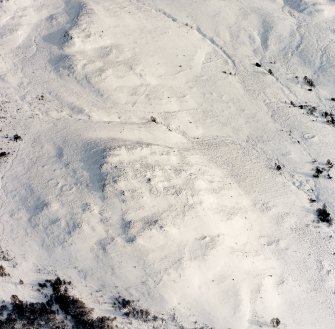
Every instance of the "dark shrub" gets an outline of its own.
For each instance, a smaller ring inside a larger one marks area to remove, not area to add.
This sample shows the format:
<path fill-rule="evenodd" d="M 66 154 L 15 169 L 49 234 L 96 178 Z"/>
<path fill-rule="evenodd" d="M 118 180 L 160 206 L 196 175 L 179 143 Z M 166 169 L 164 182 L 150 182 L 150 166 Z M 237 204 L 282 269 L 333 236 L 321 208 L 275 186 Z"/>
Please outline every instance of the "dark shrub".
<path fill-rule="evenodd" d="M 83 301 L 69 294 L 67 286 L 71 282 L 62 281 L 59 277 L 53 281 L 49 280 L 44 283 L 39 284 L 40 287 L 51 287 L 52 293 L 49 298 L 45 303 L 29 303 L 21 301 L 16 294 L 12 296 L 10 302 L 10 310 L 6 313 L 6 318 L 0 321 L 0 329 L 7 329 L 71 329 L 111 329 L 115 328 L 113 324 L 116 318 L 102 317 L 94 318 L 92 309 L 88 308 Z M 72 323 L 70 326 L 66 322 Z"/>
<path fill-rule="evenodd" d="M 156 117 L 152 116 L 150 117 L 150 121 L 157 124 L 158 123 Z"/>
<path fill-rule="evenodd" d="M 330 225 L 331 225 L 333 220 L 330 214 L 327 209 L 326 205 L 324 204 L 322 208 L 319 208 L 316 210 L 317 216 L 320 222 L 329 224 Z"/>
<path fill-rule="evenodd" d="M 6 271 L 4 267 L 5 266 L 0 265 L 0 277 L 3 277 L 10 276 Z"/>
<path fill-rule="evenodd" d="M 314 88 L 315 86 L 314 81 L 306 76 L 303 78 L 303 79 L 306 84 L 310 87 Z"/>
<path fill-rule="evenodd" d="M 22 139 L 22 137 L 17 134 L 16 133 L 13 137 L 13 139 L 15 142 L 23 140 Z"/>
<path fill-rule="evenodd" d="M 45 283 L 38 283 L 38 286 L 42 289 L 44 289 L 48 287 L 49 286 Z"/>
<path fill-rule="evenodd" d="M 313 175 L 314 178 L 319 178 L 320 176 L 324 171 L 322 168 L 318 167 L 315 168 L 315 173 Z"/>
<path fill-rule="evenodd" d="M 271 319 L 270 323 L 272 327 L 276 328 L 279 327 L 280 323 L 281 325 L 281 322 L 278 318 L 275 318 Z"/>

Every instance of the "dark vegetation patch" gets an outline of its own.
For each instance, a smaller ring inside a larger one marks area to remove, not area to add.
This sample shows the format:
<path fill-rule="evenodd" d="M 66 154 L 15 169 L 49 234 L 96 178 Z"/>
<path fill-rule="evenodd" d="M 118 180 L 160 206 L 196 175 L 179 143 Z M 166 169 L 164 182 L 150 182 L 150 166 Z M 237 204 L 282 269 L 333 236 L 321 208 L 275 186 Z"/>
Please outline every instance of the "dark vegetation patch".
<path fill-rule="evenodd" d="M 91 329 L 97 329 L 114 328 L 112 322 L 116 319 L 112 319 L 107 317 L 103 317 L 93 318 L 93 309 L 87 307 L 84 302 L 76 297 L 69 294 L 67 285 L 71 283 L 60 279 L 61 278 L 57 278 L 49 284 L 52 289 L 52 293 L 48 301 L 50 305 L 57 305 L 62 312 L 71 319 L 71 322 L 73 322 L 75 328 Z"/>
<path fill-rule="evenodd" d="M 282 166 L 279 164 L 275 163 L 275 167 L 277 171 L 281 171 L 282 170 Z"/>
<path fill-rule="evenodd" d="M 290 101 L 290 105 L 296 108 L 298 108 L 304 110 L 305 110 L 306 114 L 313 116 L 319 119 L 322 119 L 322 121 L 328 124 L 335 126 L 335 116 L 333 112 L 329 111 L 319 111 L 318 108 L 312 105 L 306 104 L 297 104 L 292 101 Z"/>
<path fill-rule="evenodd" d="M 9 273 L 7 273 L 3 265 L 0 265 L 0 277 L 5 277 L 10 276 Z"/>
<path fill-rule="evenodd" d="M 151 116 L 150 119 L 150 121 L 157 124 L 158 122 L 157 123 L 157 118 L 153 116 Z"/>
<path fill-rule="evenodd" d="M 19 142 L 17 141 L 22 141 L 22 137 L 16 133 L 17 134 L 15 134 L 11 137 L 10 138 L 8 134 L 6 134 L 5 133 L 4 138 L 9 139 L 12 141 Z"/>
<path fill-rule="evenodd" d="M 304 76 L 303 80 L 306 84 L 308 86 L 312 88 L 315 88 L 315 84 L 313 80 L 310 78 L 306 76 Z"/>
<path fill-rule="evenodd" d="M 254 65 L 259 68 L 263 67 L 262 66 L 262 64 L 258 62 L 257 61 Z M 267 72 L 271 75 L 274 76 L 273 70 L 270 68 L 268 70 L 267 68 Z M 275 64 L 275 62 L 270 62 L 270 64 Z"/>
<path fill-rule="evenodd" d="M 18 141 L 22 141 L 22 137 L 20 135 L 16 134 L 14 134 L 13 139 L 13 141 L 17 142 Z"/>
<path fill-rule="evenodd" d="M 298 105 L 296 104 L 292 101 L 291 100 L 290 105 L 297 108 L 306 110 L 307 114 L 312 115 L 313 115 L 317 112 L 317 108 L 314 106 L 307 104 L 302 104 Z"/>
<path fill-rule="evenodd" d="M 9 155 L 9 152 L 3 151 L 1 151 L 0 154 L 0 158 L 1 158 L 5 157 Z"/>
<path fill-rule="evenodd" d="M 326 123 L 330 124 L 335 126 L 335 118 L 333 113 L 331 112 L 326 111 L 322 113 L 322 114 L 326 121 Z"/>
<path fill-rule="evenodd" d="M 48 284 L 44 282 L 45 283 L 38 283 L 39 288 L 44 289 L 48 288 Z"/>
<path fill-rule="evenodd" d="M 315 171 L 313 175 L 314 178 L 319 178 L 322 173 L 323 175 L 324 169 L 317 166 L 315 169 Z"/>
<path fill-rule="evenodd" d="M 280 318 L 273 318 L 272 320 L 271 318 L 270 325 L 274 328 L 276 328 L 280 326 L 281 322 L 279 319 Z"/>
<path fill-rule="evenodd" d="M 314 169 L 313 177 L 316 178 L 324 177 L 328 179 L 332 179 L 330 172 L 333 167 L 333 165 L 332 161 L 328 159 L 322 166 L 320 165 L 316 166 Z"/>
<path fill-rule="evenodd" d="M 126 317 L 134 319 L 143 321 L 144 322 L 153 321 L 157 321 L 158 317 L 154 315 L 151 315 L 149 311 L 147 309 L 143 309 L 139 308 L 136 306 L 134 301 L 119 296 L 114 299 L 113 304 L 114 308 L 118 310 Z"/>
<path fill-rule="evenodd" d="M 31 303 L 20 300 L 18 296 L 12 295 L 9 305 L 2 304 L 0 315 L 2 319 L 0 321 L 0 328 L 5 329 L 20 329 L 18 328 L 34 329 L 113 329 L 118 327 L 114 324 L 115 318 L 105 317 L 93 317 L 93 309 L 87 307 L 83 301 L 76 297 L 69 294 L 68 287 L 69 283 L 57 278 L 53 281 L 49 280 L 38 285 L 44 289 L 48 288 L 50 292 L 46 301 Z"/>
<path fill-rule="evenodd" d="M 4 261 L 9 262 L 14 260 L 13 257 L 12 258 L 7 250 L 3 250 L 0 246 L 0 261 Z"/>
<path fill-rule="evenodd" d="M 44 298 L 44 302 L 27 302 L 23 301 L 16 295 L 11 296 L 10 302 L 0 304 L 0 328 L 3 329 L 115 329 L 120 328 L 116 323 L 117 317 L 94 317 L 93 313 L 93 309 L 88 307 L 84 302 L 69 292 L 69 287 L 71 283 L 57 278 L 54 280 L 48 280 L 38 283 L 40 293 Z M 182 329 L 186 329 L 177 319 L 176 315 L 172 314 L 168 319 L 151 314 L 148 310 L 137 306 L 135 301 L 119 296 L 113 299 L 112 306 L 119 319 L 123 319 L 130 323 L 133 321 L 137 321 L 148 324 L 148 328 L 166 328 L 170 326 L 168 320 L 172 323 L 174 328 Z M 200 325 L 195 322 L 193 329 L 214 329 L 205 325 Z"/>
<path fill-rule="evenodd" d="M 318 208 L 316 211 L 317 216 L 320 222 L 325 223 L 329 224 L 327 225 L 332 225 L 333 220 L 330 213 L 328 212 L 326 204 L 324 204 L 322 208 Z"/>
<path fill-rule="evenodd" d="M 225 71 L 222 71 L 222 73 L 228 75 L 232 75 L 230 76 L 235 75 L 231 72 Z"/>
<path fill-rule="evenodd" d="M 65 31 L 63 35 L 63 37 L 65 42 L 69 41 L 73 39 L 73 37 L 70 33 L 69 31 Z"/>
<path fill-rule="evenodd" d="M 151 314 L 149 310 L 143 308 L 139 308 L 134 300 L 130 300 L 125 298 L 121 296 L 119 296 L 113 299 L 113 308 L 121 313 L 125 317 L 131 320 L 135 320 L 140 321 L 146 323 L 151 323 L 153 328 L 166 328 L 166 326 L 161 326 L 161 324 L 166 324 L 167 320 L 165 318 L 157 316 L 158 315 Z M 186 327 L 181 324 L 177 319 L 176 315 L 172 314 L 169 320 L 173 323 L 175 328 L 182 329 L 186 329 Z M 214 329 L 206 325 L 200 325 L 195 322 L 193 329 Z"/>

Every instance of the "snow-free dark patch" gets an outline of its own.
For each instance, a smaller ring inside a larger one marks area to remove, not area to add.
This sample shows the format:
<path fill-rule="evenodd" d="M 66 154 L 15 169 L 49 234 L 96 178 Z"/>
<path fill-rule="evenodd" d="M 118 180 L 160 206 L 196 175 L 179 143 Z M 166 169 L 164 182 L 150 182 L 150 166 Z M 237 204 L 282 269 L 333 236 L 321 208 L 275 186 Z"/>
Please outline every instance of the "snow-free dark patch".
<path fill-rule="evenodd" d="M 83 301 L 69 293 L 69 287 L 71 283 L 58 278 L 54 280 L 46 280 L 38 284 L 39 288 L 43 288 L 43 294 L 46 298 L 46 302 L 27 302 L 23 301 L 16 295 L 12 295 L 9 302 L 0 304 L 0 328 L 3 329 L 102 329 L 114 329 L 121 328 L 116 324 L 117 318 L 104 316 L 100 317 L 94 317 L 93 313 L 93 309 L 88 307 Z M 161 328 L 160 324 L 164 323 L 168 320 L 152 314 L 146 309 L 138 307 L 135 301 L 119 296 L 113 299 L 112 307 L 119 317 L 144 323 L 150 323 L 150 328 Z M 174 323 L 174 328 L 186 328 L 176 320 L 174 315 L 174 320 L 170 320 Z M 200 326 L 196 325 L 193 329 L 212 329 L 204 324 Z"/>
<path fill-rule="evenodd" d="M 329 168 L 333 168 L 333 164 L 331 160 L 329 158 L 326 162 L 327 167 Z"/>
<path fill-rule="evenodd" d="M 3 319 L 0 322 L 0 329 L 17 329 L 21 328 L 38 329 L 53 329 L 57 328 L 62 329 L 112 329 L 116 328 L 113 323 L 116 318 L 104 317 L 93 317 L 93 309 L 87 307 L 83 301 L 76 297 L 69 294 L 68 289 L 68 283 L 58 278 L 53 281 L 48 281 L 40 284 L 45 286 L 51 290 L 46 302 L 39 302 L 31 303 L 20 300 L 18 296 L 12 295 L 9 305 L 2 304 L 3 311 L 1 315 Z"/>
<path fill-rule="evenodd" d="M 273 328 L 276 328 L 280 326 L 281 322 L 279 319 L 280 318 L 274 318 L 272 319 L 271 319 L 270 323 Z"/>
<path fill-rule="evenodd" d="M 314 81 L 310 78 L 306 76 L 305 75 L 303 79 L 306 84 L 310 87 L 314 88 L 315 86 L 315 85 Z"/>
<path fill-rule="evenodd" d="M 315 171 L 313 175 L 314 178 L 319 178 L 320 176 L 324 171 L 324 169 L 317 166 L 315 169 Z"/>
<path fill-rule="evenodd" d="M 323 114 L 323 115 L 326 119 L 326 122 L 330 124 L 335 126 L 335 117 L 333 113 L 331 112 L 325 111 Z"/>
<path fill-rule="evenodd" d="M 157 321 L 158 317 L 156 316 L 151 316 L 150 312 L 146 309 L 143 309 L 136 307 L 135 302 L 125 298 L 119 296 L 114 299 L 113 306 L 120 311 L 124 316 L 146 322 L 150 320 L 155 321 Z"/>
<path fill-rule="evenodd" d="M 22 137 L 17 134 L 16 133 L 13 137 L 13 141 L 18 142 L 16 141 L 21 141 L 22 139 Z"/>
<path fill-rule="evenodd" d="M 324 204 L 322 208 L 318 208 L 316 211 L 317 216 L 320 222 L 329 224 L 330 225 L 332 224 L 333 220 L 330 214 L 327 209 L 327 206 Z"/>
<path fill-rule="evenodd" d="M 0 265 L 0 277 L 3 277 L 10 276 L 9 273 L 7 273 L 4 267 L 5 266 Z"/>
<path fill-rule="evenodd" d="M 150 119 L 150 121 L 157 124 L 158 122 L 157 123 L 157 118 L 153 116 L 151 116 Z"/>
<path fill-rule="evenodd" d="M 4 261 L 8 262 L 13 260 L 13 256 L 12 258 L 7 250 L 3 250 L 0 246 L 0 261 Z"/>

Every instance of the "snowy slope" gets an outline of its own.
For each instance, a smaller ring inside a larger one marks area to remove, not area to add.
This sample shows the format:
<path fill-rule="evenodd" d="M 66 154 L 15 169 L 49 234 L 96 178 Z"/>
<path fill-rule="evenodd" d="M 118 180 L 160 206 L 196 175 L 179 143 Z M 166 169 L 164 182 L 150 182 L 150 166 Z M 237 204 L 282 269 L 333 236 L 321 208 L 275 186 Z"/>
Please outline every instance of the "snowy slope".
<path fill-rule="evenodd" d="M 0 260 L 10 276 L 0 278 L 0 299 L 8 302 L 14 293 L 24 300 L 40 300 L 35 284 L 42 280 L 59 276 L 73 282 L 73 291 L 100 315 L 116 316 L 120 328 L 157 328 L 158 324 L 128 319 L 113 308 L 113 297 L 120 295 L 166 320 L 158 325 L 166 328 L 183 328 L 250 329 L 270 326 L 270 319 L 277 317 L 281 320 L 280 328 L 334 329 L 335 246 L 332 226 L 318 222 L 316 212 L 324 203 L 335 219 L 335 196 L 334 172 L 326 163 L 328 159 L 335 162 L 335 125 L 328 122 L 335 107 L 335 23 L 335 2 L 330 0 L 210 0 L 51 0 L 8 0 L 0 3 L 0 71 L 1 149 L 11 154 L 0 158 L 1 186 L 0 249 L 8 252 L 11 260 Z M 310 92 L 303 76 L 312 78 L 316 86 Z M 318 178 L 312 177 L 317 166 L 326 170 Z M 17 132 L 23 141 L 14 142 L 11 138 Z"/>

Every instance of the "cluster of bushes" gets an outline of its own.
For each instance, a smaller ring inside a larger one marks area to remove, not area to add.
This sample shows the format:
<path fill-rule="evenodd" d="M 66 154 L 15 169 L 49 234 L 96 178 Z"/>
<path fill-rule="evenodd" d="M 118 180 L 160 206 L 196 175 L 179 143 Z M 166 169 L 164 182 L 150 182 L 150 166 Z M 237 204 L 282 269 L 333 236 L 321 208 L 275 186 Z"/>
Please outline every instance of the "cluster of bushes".
<path fill-rule="evenodd" d="M 325 122 L 334 126 L 335 126 L 335 116 L 332 112 L 326 111 L 322 112 L 318 112 L 318 109 L 314 106 L 307 104 L 295 104 L 292 100 L 290 103 L 291 106 L 301 109 L 306 110 L 306 112 L 308 115 L 312 115 L 325 118 Z"/>
<path fill-rule="evenodd" d="M 48 299 L 44 302 L 36 302 L 34 303 L 21 301 L 18 296 L 12 294 L 10 303 L 0 305 L 0 328 L 3 329 L 117 329 L 116 317 L 94 317 L 92 308 L 87 307 L 83 301 L 69 293 L 69 287 L 71 283 L 57 278 L 54 280 L 46 280 L 38 284 L 39 290 Z M 137 307 L 134 301 L 119 296 L 113 299 L 112 307 L 123 317 L 142 322 L 151 322 L 153 328 L 167 327 L 166 319 L 153 315 L 146 309 Z M 180 324 L 174 316 L 171 321 L 179 328 L 186 328 Z M 206 326 L 195 326 L 194 329 L 214 329 L 205 325 Z"/>
<path fill-rule="evenodd" d="M 307 86 L 309 86 L 311 88 L 315 88 L 315 85 L 314 81 L 310 78 L 306 76 L 305 75 L 303 79 Z"/>
<path fill-rule="evenodd" d="M 325 118 L 327 123 L 328 123 L 335 126 L 335 117 L 333 113 L 326 111 L 323 114 L 323 115 Z"/>
<path fill-rule="evenodd" d="M 54 281 L 50 280 L 46 280 L 46 282 L 39 284 L 39 288 L 52 290 L 46 302 L 38 302 L 34 303 L 24 302 L 15 295 L 12 296 L 9 305 L 2 305 L 0 309 L 0 328 L 5 329 L 16 329 L 20 328 L 39 329 L 113 329 L 118 327 L 113 324 L 116 318 L 100 317 L 95 318 L 93 315 L 93 309 L 87 307 L 83 301 L 76 297 L 69 294 L 68 289 L 69 282 L 66 282 L 57 277 Z"/>
<path fill-rule="evenodd" d="M 8 251 L 4 250 L 0 247 L 0 261 L 4 261 L 8 262 L 13 260 L 13 259 L 10 255 Z"/>
<path fill-rule="evenodd" d="M 114 308 L 120 311 L 124 316 L 145 322 L 150 321 L 157 321 L 158 317 L 154 315 L 152 317 L 149 311 L 145 309 L 141 309 L 137 307 L 136 308 L 135 302 L 124 298 L 120 296 L 119 296 L 114 299 L 113 304 Z"/>
<path fill-rule="evenodd" d="M 325 166 L 319 167 L 321 166 L 317 166 L 314 168 L 314 172 L 313 177 L 316 178 L 320 178 L 320 176 L 324 176 L 329 179 L 332 179 L 332 175 L 331 177 L 330 172 L 331 168 L 333 168 L 333 164 L 331 160 L 328 159 L 325 164 Z"/>
<path fill-rule="evenodd" d="M 255 65 L 256 67 L 261 68 L 262 66 L 263 65 L 258 62 L 256 62 Z M 274 74 L 272 70 L 273 69 L 268 69 L 267 72 L 271 75 L 273 76 Z"/>
<path fill-rule="evenodd" d="M 0 265 L 0 277 L 3 277 L 10 276 L 9 273 L 7 273 L 4 267 L 5 266 Z"/>
<path fill-rule="evenodd" d="M 331 215 L 327 209 L 327 207 L 325 203 L 322 208 L 318 208 L 316 211 L 317 216 L 320 222 L 325 223 L 332 226 L 333 220 L 331 216 Z"/>
<path fill-rule="evenodd" d="M 307 114 L 312 115 L 313 115 L 317 112 L 317 108 L 314 106 L 306 104 L 299 105 L 295 104 L 292 100 L 290 103 L 291 106 L 306 110 Z"/>

